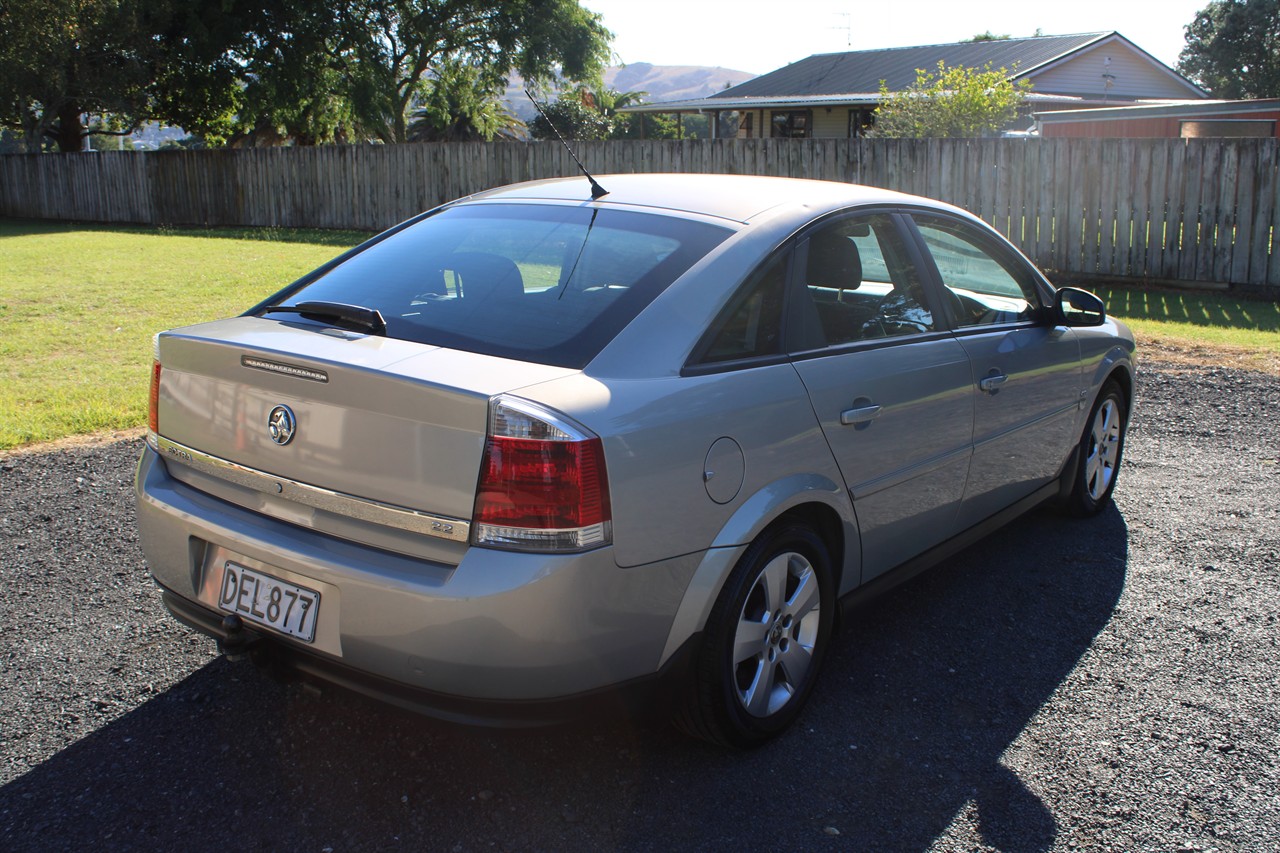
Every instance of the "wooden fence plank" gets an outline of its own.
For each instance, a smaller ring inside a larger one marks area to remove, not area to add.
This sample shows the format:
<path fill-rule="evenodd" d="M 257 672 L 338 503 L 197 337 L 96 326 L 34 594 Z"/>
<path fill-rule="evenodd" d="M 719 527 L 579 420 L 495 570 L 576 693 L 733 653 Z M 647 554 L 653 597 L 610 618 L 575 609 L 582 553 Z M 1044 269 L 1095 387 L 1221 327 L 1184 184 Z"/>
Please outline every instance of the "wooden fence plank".
<path fill-rule="evenodd" d="M 1231 251 L 1215 269 L 1215 281 L 1226 280 L 1230 282 L 1247 280 L 1250 261 L 1249 243 L 1252 233 L 1254 210 L 1254 196 L 1257 189 L 1257 178 L 1256 169 L 1259 146 L 1252 140 L 1241 140 L 1235 145 L 1237 168 L 1233 186 L 1227 186 L 1225 173 L 1222 189 L 1224 193 L 1233 193 L 1235 197 Z"/>
<path fill-rule="evenodd" d="M 1266 282 L 1268 262 L 1270 257 L 1272 240 L 1271 225 L 1275 212 L 1274 206 L 1277 163 L 1277 143 L 1275 139 L 1260 140 L 1256 148 L 1255 185 L 1251 190 L 1242 186 L 1241 192 L 1248 191 L 1252 199 L 1253 211 L 1250 224 L 1249 245 L 1249 273 L 1236 281 L 1251 283 Z"/>

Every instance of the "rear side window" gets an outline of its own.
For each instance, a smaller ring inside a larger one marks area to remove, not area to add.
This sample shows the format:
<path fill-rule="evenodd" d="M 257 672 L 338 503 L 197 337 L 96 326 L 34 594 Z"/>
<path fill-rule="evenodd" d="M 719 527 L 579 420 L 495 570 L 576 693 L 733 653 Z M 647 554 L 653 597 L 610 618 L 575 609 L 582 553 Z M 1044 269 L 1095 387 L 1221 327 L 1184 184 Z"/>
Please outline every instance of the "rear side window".
<path fill-rule="evenodd" d="M 779 254 L 758 271 L 742 292 L 720 324 L 701 360 L 706 363 L 713 363 L 780 354 L 784 293 L 788 267 L 786 254 Z"/>
<path fill-rule="evenodd" d="M 321 301 L 355 304 L 381 311 L 390 337 L 552 365 L 581 368 L 666 287 L 731 234 L 728 229 L 685 219 L 604 209 L 530 205 L 474 205 L 446 209 L 368 248 L 287 297 L 282 304 Z"/>

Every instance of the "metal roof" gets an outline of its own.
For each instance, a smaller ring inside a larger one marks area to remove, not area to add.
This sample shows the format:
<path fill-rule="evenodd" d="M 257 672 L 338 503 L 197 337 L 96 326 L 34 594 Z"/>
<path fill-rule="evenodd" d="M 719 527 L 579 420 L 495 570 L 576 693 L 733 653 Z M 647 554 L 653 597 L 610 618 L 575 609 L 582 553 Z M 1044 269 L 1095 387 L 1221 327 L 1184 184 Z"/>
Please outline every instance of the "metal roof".
<path fill-rule="evenodd" d="M 711 96 L 707 100 L 753 96 L 832 95 L 859 92 L 879 92 L 881 79 L 890 91 L 902 90 L 915 82 L 917 69 L 934 70 L 940 60 L 950 67 L 980 68 L 989 63 L 993 69 L 1005 68 L 1014 73 L 1015 78 L 1026 76 L 1032 70 L 1109 36 L 1112 32 L 1096 32 L 1072 35 L 1036 37 L 869 50 L 814 55 Z"/>
<path fill-rule="evenodd" d="M 622 112 L 665 112 L 734 110 L 840 104 L 875 106 L 879 103 L 881 80 L 889 91 L 902 91 L 915 82 L 917 69 L 934 70 L 940 61 L 951 67 L 1007 69 L 1012 79 L 1030 79 L 1087 48 L 1117 41 L 1129 46 L 1186 87 L 1189 94 L 1205 95 L 1199 88 L 1115 31 L 1066 35 L 974 41 L 814 55 L 705 98 L 642 104 L 624 108 Z M 1031 92 L 1028 98 L 1076 97 L 1079 104 L 1109 103 L 1088 97 Z"/>
<path fill-rule="evenodd" d="M 697 111 L 734 110 L 747 110 L 832 105 L 832 104 L 876 107 L 880 102 L 880 92 L 864 92 L 833 95 L 759 97 L 716 97 L 649 103 L 624 107 L 618 111 L 624 113 Z M 1033 105 L 1056 105 L 1061 109 L 1067 106 L 1107 103 L 1101 99 L 1033 92 L 1026 94 L 1026 100 Z"/>

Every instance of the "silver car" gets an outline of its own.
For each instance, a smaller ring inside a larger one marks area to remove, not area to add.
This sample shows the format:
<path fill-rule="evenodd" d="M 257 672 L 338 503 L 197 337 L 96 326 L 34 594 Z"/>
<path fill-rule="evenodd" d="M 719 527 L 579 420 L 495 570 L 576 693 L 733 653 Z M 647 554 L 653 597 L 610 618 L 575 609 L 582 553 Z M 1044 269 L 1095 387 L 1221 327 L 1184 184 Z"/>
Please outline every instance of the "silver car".
<path fill-rule="evenodd" d="M 1048 499 L 1081 516 L 1100 512 L 1115 488 L 1134 383 L 1134 338 L 1090 293 L 1053 287 L 1010 243 L 965 211 L 925 199 L 839 183 L 734 176 L 602 175 L 596 199 L 586 178 L 505 186 L 439 207 L 368 241 L 235 318 L 164 332 L 157 337 L 147 442 L 137 475 L 138 519 L 145 556 L 174 616 L 219 640 L 223 650 L 448 719 L 511 724 L 566 718 L 596 699 L 666 707 L 685 731 L 726 745 L 749 746 L 779 733 L 801 713 L 829 645 L 838 608 L 893 585 Z"/>

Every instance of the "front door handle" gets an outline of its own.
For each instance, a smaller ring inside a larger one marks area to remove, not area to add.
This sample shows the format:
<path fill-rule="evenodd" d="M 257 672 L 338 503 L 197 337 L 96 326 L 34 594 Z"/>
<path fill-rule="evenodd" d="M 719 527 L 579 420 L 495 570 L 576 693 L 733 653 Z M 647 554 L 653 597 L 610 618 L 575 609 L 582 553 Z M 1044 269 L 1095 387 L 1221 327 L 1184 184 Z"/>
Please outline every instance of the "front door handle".
<path fill-rule="evenodd" d="M 979 386 L 982 391 L 993 394 L 1009 379 L 1006 374 L 999 372 L 993 368 L 992 373 L 979 381 Z"/>
<path fill-rule="evenodd" d="M 843 425 L 854 425 L 867 423 L 877 417 L 881 410 L 881 405 L 871 404 L 849 409 L 841 412 L 840 417 L 840 423 Z"/>

